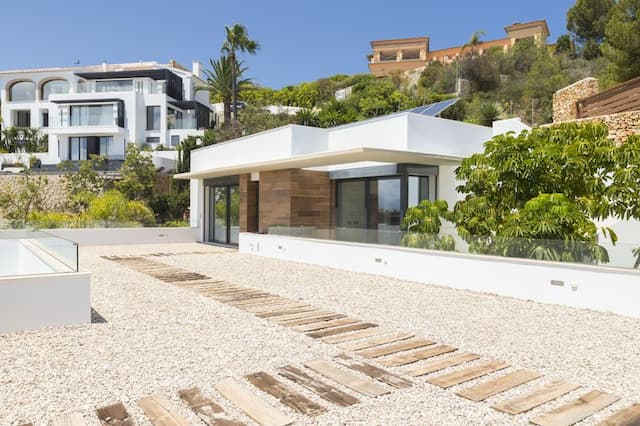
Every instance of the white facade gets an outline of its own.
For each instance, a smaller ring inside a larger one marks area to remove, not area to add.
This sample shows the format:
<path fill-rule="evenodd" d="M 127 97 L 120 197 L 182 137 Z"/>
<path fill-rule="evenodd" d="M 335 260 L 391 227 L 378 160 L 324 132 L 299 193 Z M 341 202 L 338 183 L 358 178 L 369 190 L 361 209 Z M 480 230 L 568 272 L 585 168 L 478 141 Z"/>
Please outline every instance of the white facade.
<path fill-rule="evenodd" d="M 199 76 L 200 64 L 195 61 L 193 72 L 173 62 L 167 65 L 154 62 L 141 62 L 128 64 L 105 64 L 93 66 L 6 71 L 0 71 L 0 101 L 2 105 L 2 128 L 25 127 L 37 128 L 49 137 L 47 154 L 37 154 L 44 164 L 56 164 L 64 160 L 82 160 L 93 154 L 105 155 L 111 160 L 123 160 L 127 143 L 147 144 L 153 148 L 160 146 L 170 149 L 189 135 L 202 136 L 213 120 L 213 113 L 209 107 L 208 91 L 194 89 L 204 83 Z"/>

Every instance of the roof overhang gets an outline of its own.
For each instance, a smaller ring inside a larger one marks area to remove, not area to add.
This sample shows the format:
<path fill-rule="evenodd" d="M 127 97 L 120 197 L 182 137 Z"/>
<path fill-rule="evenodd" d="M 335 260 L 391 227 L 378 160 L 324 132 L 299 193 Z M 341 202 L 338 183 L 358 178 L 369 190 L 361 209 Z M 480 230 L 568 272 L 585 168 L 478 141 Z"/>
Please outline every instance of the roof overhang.
<path fill-rule="evenodd" d="M 362 147 L 339 151 L 327 151 L 262 162 L 225 167 L 208 169 L 192 172 L 181 173 L 173 176 L 177 179 L 203 179 L 256 172 L 265 171 L 271 171 L 287 169 L 296 169 L 327 166 L 360 162 L 405 163 L 428 165 L 458 165 L 463 157 L 435 154 L 431 154 L 416 152 Z"/>

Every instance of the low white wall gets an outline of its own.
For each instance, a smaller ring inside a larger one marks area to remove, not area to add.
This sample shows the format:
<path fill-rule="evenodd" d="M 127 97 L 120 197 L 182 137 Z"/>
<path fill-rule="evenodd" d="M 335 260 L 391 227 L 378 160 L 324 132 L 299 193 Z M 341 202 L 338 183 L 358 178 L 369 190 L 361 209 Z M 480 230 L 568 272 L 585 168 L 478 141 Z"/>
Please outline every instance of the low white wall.
<path fill-rule="evenodd" d="M 87 272 L 49 274 L 0 278 L 0 333 L 10 332 L 85 323 L 89 323 L 91 319 L 90 290 L 90 280 L 91 274 Z"/>
<path fill-rule="evenodd" d="M 539 302 L 605 311 L 640 318 L 640 271 L 583 265 L 542 262 L 523 259 L 515 259 L 374 245 L 241 233 L 239 247 L 240 252 L 343 269 L 456 288 L 496 294 Z"/>
<path fill-rule="evenodd" d="M 150 227 L 146 228 L 99 228 L 77 229 L 60 229 L 42 230 L 49 233 L 75 242 L 82 246 L 106 245 L 143 244 L 166 243 L 164 244 L 179 243 L 185 243 L 196 242 L 197 238 L 197 228 L 189 227 Z"/>

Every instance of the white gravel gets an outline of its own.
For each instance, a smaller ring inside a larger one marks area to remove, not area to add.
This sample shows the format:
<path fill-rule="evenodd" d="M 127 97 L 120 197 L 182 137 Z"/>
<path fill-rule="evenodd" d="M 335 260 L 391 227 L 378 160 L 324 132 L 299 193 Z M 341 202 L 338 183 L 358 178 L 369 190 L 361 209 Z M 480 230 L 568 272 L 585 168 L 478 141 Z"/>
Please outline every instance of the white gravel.
<path fill-rule="evenodd" d="M 583 423 L 593 424 L 615 411 L 640 400 L 640 320 L 602 313 L 548 305 L 332 269 L 241 254 L 231 250 L 194 244 L 87 247 L 81 248 L 81 266 L 92 272 L 92 306 L 107 322 L 47 330 L 0 335 L 0 425 L 14 425 L 28 420 L 44 426 L 55 415 L 79 411 L 90 425 L 99 425 L 93 411 L 96 407 L 122 400 L 139 425 L 150 424 L 134 401 L 157 390 L 165 394 L 194 425 L 202 423 L 178 401 L 176 390 L 197 385 L 239 419 L 253 423 L 212 388 L 216 381 L 229 376 L 242 380 L 244 374 L 260 371 L 274 372 L 277 367 L 287 364 L 299 365 L 315 357 L 328 357 L 340 353 L 335 346 L 320 343 L 301 334 L 181 288 L 163 283 L 98 256 L 104 255 L 204 251 L 208 254 L 152 258 L 247 287 L 264 289 L 283 296 L 301 299 L 316 306 L 407 331 L 483 355 L 483 360 L 492 359 L 507 361 L 515 368 L 528 368 L 543 373 L 545 377 L 483 403 L 469 402 L 453 394 L 468 384 L 445 390 L 429 385 L 424 377 L 416 379 L 416 386 L 378 398 L 360 397 L 361 403 L 346 409 L 334 407 L 299 387 L 301 392 L 331 410 L 313 420 L 296 414 L 261 392 L 262 399 L 277 406 L 301 424 L 344 425 L 432 425 L 527 424 L 529 419 L 593 389 L 613 392 L 624 399 Z M 584 388 L 522 416 L 513 417 L 493 411 L 491 405 L 556 377 L 582 384 Z M 471 383 L 477 383 L 513 370 L 511 368 Z"/>

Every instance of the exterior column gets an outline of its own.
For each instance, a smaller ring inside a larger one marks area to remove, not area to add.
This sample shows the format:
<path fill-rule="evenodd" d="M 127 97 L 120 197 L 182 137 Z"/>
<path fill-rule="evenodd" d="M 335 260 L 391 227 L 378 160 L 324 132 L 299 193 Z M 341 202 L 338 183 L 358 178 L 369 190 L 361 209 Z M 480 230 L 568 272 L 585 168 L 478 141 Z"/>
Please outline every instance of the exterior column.
<path fill-rule="evenodd" d="M 250 174 L 244 174 L 239 176 L 240 207 L 239 212 L 240 218 L 239 219 L 240 232 L 258 232 L 257 225 L 257 211 L 258 207 L 257 202 L 257 190 L 258 186 L 256 182 L 252 181 Z"/>

